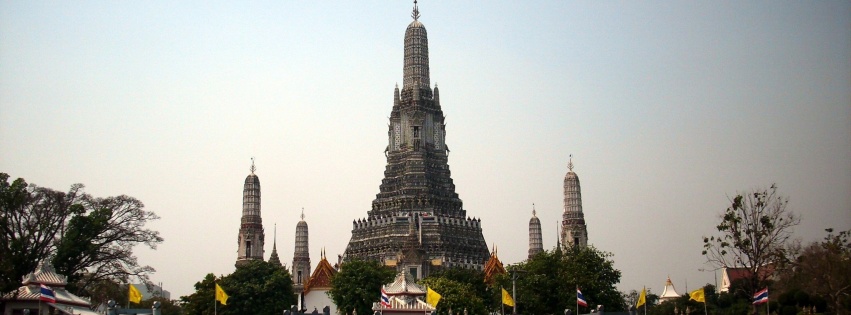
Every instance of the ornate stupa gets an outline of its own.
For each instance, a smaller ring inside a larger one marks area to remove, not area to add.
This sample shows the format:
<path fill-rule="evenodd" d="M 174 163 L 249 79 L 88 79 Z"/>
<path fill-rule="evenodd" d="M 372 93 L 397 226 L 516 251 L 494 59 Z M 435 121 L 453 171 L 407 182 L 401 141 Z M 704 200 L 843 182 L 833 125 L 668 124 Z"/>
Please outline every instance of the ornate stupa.
<path fill-rule="evenodd" d="M 261 211 L 261 192 L 259 177 L 255 174 L 256 168 L 252 157 L 252 164 L 250 168 L 251 173 L 246 178 L 244 184 L 242 215 L 238 237 L 238 256 L 235 264 L 239 266 L 251 260 L 264 260 L 264 244 L 265 236 L 262 224 Z"/>
<path fill-rule="evenodd" d="M 536 215 L 536 211 L 533 203 L 532 216 L 529 223 L 529 241 L 528 258 L 532 258 L 539 253 L 543 252 L 542 235 L 541 223 Z"/>
<path fill-rule="evenodd" d="M 561 244 L 566 248 L 570 246 L 587 246 L 588 238 L 587 227 L 584 218 L 582 206 L 580 181 L 577 175 L 573 170 L 572 155 L 568 164 L 569 171 L 566 174 L 564 180 L 564 209 L 562 217 L 561 236 Z"/>
<path fill-rule="evenodd" d="M 483 236 L 480 219 L 469 217 L 457 193 L 449 172 L 445 124 L 437 86 L 432 90 L 430 82 L 428 40 L 425 27 L 419 20 L 420 15 L 415 1 L 412 16 L 413 20 L 406 29 L 404 41 L 404 61 L 402 90 L 397 86 L 394 91 L 393 104 L 389 119 L 388 144 L 385 153 L 387 164 L 379 189 L 366 218 L 353 221 L 352 236 L 346 249 L 344 259 L 372 259 L 411 273 L 416 278 L 426 277 L 431 269 L 455 266 L 480 269 L 488 258 L 488 249 Z M 422 253 L 419 261 L 414 262 L 404 254 L 412 232 L 415 237 L 416 253 Z"/>
<path fill-rule="evenodd" d="M 298 292 L 302 291 L 306 282 L 311 274 L 311 262 L 309 254 L 309 243 L 308 226 L 304 218 L 304 210 L 303 208 L 300 218 L 301 220 L 297 223 L 295 235 L 295 245 L 292 266 L 292 274 L 294 285 L 294 290 Z"/>

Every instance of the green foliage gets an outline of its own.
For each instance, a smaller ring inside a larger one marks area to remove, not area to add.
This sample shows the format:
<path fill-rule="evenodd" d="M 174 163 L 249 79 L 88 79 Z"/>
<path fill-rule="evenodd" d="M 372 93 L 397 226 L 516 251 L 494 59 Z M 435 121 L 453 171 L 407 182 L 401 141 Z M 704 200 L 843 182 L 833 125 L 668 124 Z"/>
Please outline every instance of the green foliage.
<path fill-rule="evenodd" d="M 194 315 L 210 314 L 214 313 L 215 289 L 216 281 L 228 295 L 227 305 L 216 304 L 218 314 L 227 315 L 250 314 L 271 315 L 280 314 L 291 305 L 296 303 L 291 277 L 287 270 L 262 260 L 253 260 L 237 267 L 232 274 L 218 279 L 212 274 L 207 274 L 203 280 L 195 284 L 196 292 L 188 296 L 183 296 L 180 300 L 183 305 L 183 314 Z"/>
<path fill-rule="evenodd" d="M 343 263 L 339 271 L 331 280 L 331 288 L 328 293 L 331 297 L 340 313 L 349 314 L 354 310 L 359 314 L 372 314 L 372 302 L 379 302 L 381 286 L 392 281 L 395 274 L 393 269 L 383 266 L 377 261 L 352 260 Z"/>
<path fill-rule="evenodd" d="M 441 270 L 430 275 L 428 278 L 444 278 L 458 282 L 458 283 L 469 284 L 473 291 L 472 293 L 481 300 L 486 309 L 492 311 L 498 309 L 500 301 L 498 297 L 494 293 L 494 289 L 488 286 L 484 279 L 485 275 L 483 271 L 458 267 L 456 268 L 449 268 Z M 497 291 L 496 293 L 501 293 Z"/>
<path fill-rule="evenodd" d="M 12 183 L 8 183 L 9 175 L 5 173 L 0 173 L 0 258 L 0 292 L 9 292 L 19 287 L 22 277 L 36 269 L 39 262 L 44 260 L 53 251 L 55 246 L 54 241 L 59 234 L 61 228 L 70 216 L 80 211 L 80 207 L 71 207 L 79 198 L 82 185 L 76 184 L 66 193 L 31 185 L 21 178 L 16 179 Z"/>
<path fill-rule="evenodd" d="M 140 266 L 132 250 L 137 244 L 144 244 L 153 249 L 163 241 L 158 232 L 143 228 L 147 222 L 158 219 L 155 213 L 145 210 L 141 201 L 125 195 L 103 198 L 96 198 L 84 193 L 82 184 L 74 184 L 67 193 L 30 185 L 20 178 L 10 184 L 8 175 L 0 172 L 0 238 L 0 284 L 0 291 L 7 292 L 19 286 L 22 277 L 35 269 L 38 264 L 53 255 L 52 263 L 58 272 L 68 277 L 68 290 L 78 295 L 91 297 L 94 304 L 104 303 L 110 283 L 128 283 L 133 277 L 144 283 L 154 269 L 148 266 Z"/>
<path fill-rule="evenodd" d="M 751 276 L 742 285 L 743 291 L 750 293 L 767 286 L 773 270 L 781 269 L 789 259 L 788 247 L 793 227 L 800 223 L 800 217 L 787 209 L 788 198 L 778 195 L 776 185 L 771 185 L 769 189 L 758 189 L 746 194 L 738 194 L 731 199 L 731 204 L 721 216 L 721 222 L 715 227 L 720 235 L 704 237 L 703 255 L 717 267 L 744 267 L 749 269 Z M 763 268 L 770 268 L 767 273 Z"/>
<path fill-rule="evenodd" d="M 457 281 L 453 280 L 448 277 L 439 277 L 431 276 L 420 281 L 421 284 L 430 288 L 442 296 L 437 306 L 437 313 L 442 314 L 448 314 L 451 309 L 454 314 L 463 314 L 463 310 L 467 310 L 468 314 L 486 314 L 487 312 L 481 296 L 477 294 L 476 289 L 473 283 Z"/>
<path fill-rule="evenodd" d="M 564 251 L 558 250 L 544 252 L 524 262 L 514 266 L 509 266 L 509 273 L 513 270 L 517 270 L 516 291 L 515 302 L 520 313 L 543 314 L 561 314 L 567 308 L 576 310 L 576 288 L 580 287 L 589 306 L 604 305 L 606 311 L 617 311 L 625 309 L 623 298 L 614 286 L 620 281 L 621 272 L 614 268 L 614 263 L 610 258 L 612 254 L 598 250 L 592 246 L 587 247 L 573 246 Z M 511 276 L 501 276 L 496 278 L 495 286 L 498 292 L 500 286 L 511 292 Z M 590 308 L 580 307 L 580 312 L 589 312 Z"/>
<path fill-rule="evenodd" d="M 212 314 L 214 311 L 214 307 L 213 303 L 215 296 L 215 284 L 217 279 L 212 273 L 208 273 L 202 281 L 198 282 L 194 285 L 195 291 L 193 294 L 186 296 L 182 296 L 180 299 L 183 310 L 183 314 L 188 315 L 201 315 Z"/>

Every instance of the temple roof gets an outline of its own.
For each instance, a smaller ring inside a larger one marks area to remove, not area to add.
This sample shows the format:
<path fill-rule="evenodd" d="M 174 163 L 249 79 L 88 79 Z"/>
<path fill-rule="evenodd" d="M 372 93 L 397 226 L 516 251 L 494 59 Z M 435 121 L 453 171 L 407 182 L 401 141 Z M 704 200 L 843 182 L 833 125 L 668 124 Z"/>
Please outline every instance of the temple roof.
<path fill-rule="evenodd" d="M 426 289 L 416 283 L 413 277 L 410 273 L 405 270 L 397 274 L 397 275 L 393 283 L 384 286 L 384 290 L 389 295 L 426 295 Z"/>
<path fill-rule="evenodd" d="M 44 261 L 39 263 L 35 271 L 32 272 L 23 277 L 22 283 L 24 286 L 32 284 L 44 284 L 53 287 L 64 287 L 67 283 L 66 277 L 56 273 L 54 267 L 48 262 Z"/>
<path fill-rule="evenodd" d="M 679 298 L 681 296 L 675 290 L 674 286 L 669 276 L 667 279 L 665 289 L 664 287 L 662 294 L 658 297 L 661 299 Z"/>
<path fill-rule="evenodd" d="M 331 287 L 331 278 L 335 275 L 337 271 L 333 268 L 327 260 L 324 254 L 307 283 L 305 284 L 304 291 L 306 293 L 313 289 L 317 289 L 324 288 L 326 289 Z"/>
<path fill-rule="evenodd" d="M 394 297 L 391 296 L 389 300 L 390 307 L 382 307 L 380 303 L 375 303 L 373 309 L 373 310 L 377 311 L 381 311 L 388 312 L 386 311 L 406 312 L 414 312 L 418 314 L 422 314 L 425 312 L 431 312 L 437 309 L 422 300 L 418 298 L 414 299 L 413 303 L 408 304 L 405 300 Z"/>
<path fill-rule="evenodd" d="M 483 270 L 485 275 L 484 280 L 487 283 L 493 283 L 495 275 L 503 274 L 507 273 L 502 263 L 499 259 L 497 255 L 497 251 L 495 247 L 494 250 L 491 254 L 489 259 L 485 265 Z"/>

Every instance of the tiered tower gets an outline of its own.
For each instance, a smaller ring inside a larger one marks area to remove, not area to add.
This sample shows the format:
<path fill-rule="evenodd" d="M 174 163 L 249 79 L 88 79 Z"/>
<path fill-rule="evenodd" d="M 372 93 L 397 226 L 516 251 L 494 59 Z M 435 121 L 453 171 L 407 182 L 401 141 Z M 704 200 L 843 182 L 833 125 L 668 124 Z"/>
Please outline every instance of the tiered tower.
<path fill-rule="evenodd" d="M 561 239 L 562 246 L 566 248 L 570 246 L 587 246 L 588 237 L 586 224 L 584 218 L 582 207 L 580 182 L 577 175 L 573 171 L 572 154 L 568 166 L 569 170 L 565 176 L 564 183 L 564 208 L 562 224 Z"/>
<path fill-rule="evenodd" d="M 265 238 L 261 215 L 261 195 L 259 177 L 254 173 L 256 169 L 253 157 L 250 169 L 251 173 L 246 178 L 244 183 L 243 204 L 243 208 L 241 221 L 238 238 L 238 257 L 235 265 L 239 266 L 251 260 L 263 260 L 264 252 L 264 240 Z"/>
<path fill-rule="evenodd" d="M 529 223 L 529 243 L 528 258 L 532 258 L 537 254 L 543 252 L 542 235 L 541 222 L 536 216 L 536 211 L 533 203 L 532 217 Z"/>
<path fill-rule="evenodd" d="M 280 267 L 284 267 L 280 260 L 280 259 L 277 253 L 276 246 L 276 224 L 275 226 L 273 236 L 273 247 L 272 252 L 270 256 L 269 262 L 274 265 Z"/>
<path fill-rule="evenodd" d="M 304 284 L 308 281 L 311 274 L 311 263 L 309 254 L 308 231 L 308 226 L 304 218 L 304 210 L 302 207 L 301 219 L 297 224 L 296 228 L 294 253 L 292 265 L 292 274 L 295 292 L 299 293 L 304 289 Z"/>
<path fill-rule="evenodd" d="M 427 276 L 430 268 L 458 266 L 481 269 L 490 255 L 482 233 L 480 219 L 469 218 L 455 190 L 448 166 L 448 150 L 445 140 L 445 124 L 437 86 L 432 90 L 430 86 L 427 30 L 419 20 L 419 12 L 415 1 L 411 22 L 405 31 L 403 81 L 401 92 L 398 86 L 394 90 L 393 105 L 389 120 L 388 145 L 385 151 L 387 164 L 379 190 L 365 219 L 359 219 L 353 222 L 352 236 L 345 252 L 345 259 L 356 258 L 378 260 L 389 266 L 395 266 L 399 270 L 404 270 L 419 278 Z M 417 257 L 405 256 L 409 235 L 414 235 Z"/>

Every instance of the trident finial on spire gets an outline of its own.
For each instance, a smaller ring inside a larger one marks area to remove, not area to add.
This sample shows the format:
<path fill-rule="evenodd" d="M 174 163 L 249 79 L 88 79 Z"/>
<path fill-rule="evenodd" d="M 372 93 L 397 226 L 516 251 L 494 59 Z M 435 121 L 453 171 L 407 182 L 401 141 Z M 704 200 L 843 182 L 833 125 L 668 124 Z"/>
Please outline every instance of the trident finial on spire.
<path fill-rule="evenodd" d="M 251 174 L 255 174 L 254 173 L 256 169 L 255 163 L 254 162 L 255 158 L 253 156 L 251 159 L 252 163 L 250 168 Z"/>
<path fill-rule="evenodd" d="M 568 165 L 569 170 L 571 171 L 573 170 L 572 155 L 571 153 L 570 155 L 570 159 Z"/>
<path fill-rule="evenodd" d="M 418 19 L 420 16 L 417 5 L 417 1 L 415 0 L 414 0 L 414 7 L 411 15 L 414 20 L 418 20 Z"/>
<path fill-rule="evenodd" d="M 302 207 L 301 215 L 300 217 L 303 222 L 304 220 L 304 208 Z"/>
<path fill-rule="evenodd" d="M 533 202 L 533 217 L 536 216 L 535 204 Z"/>

